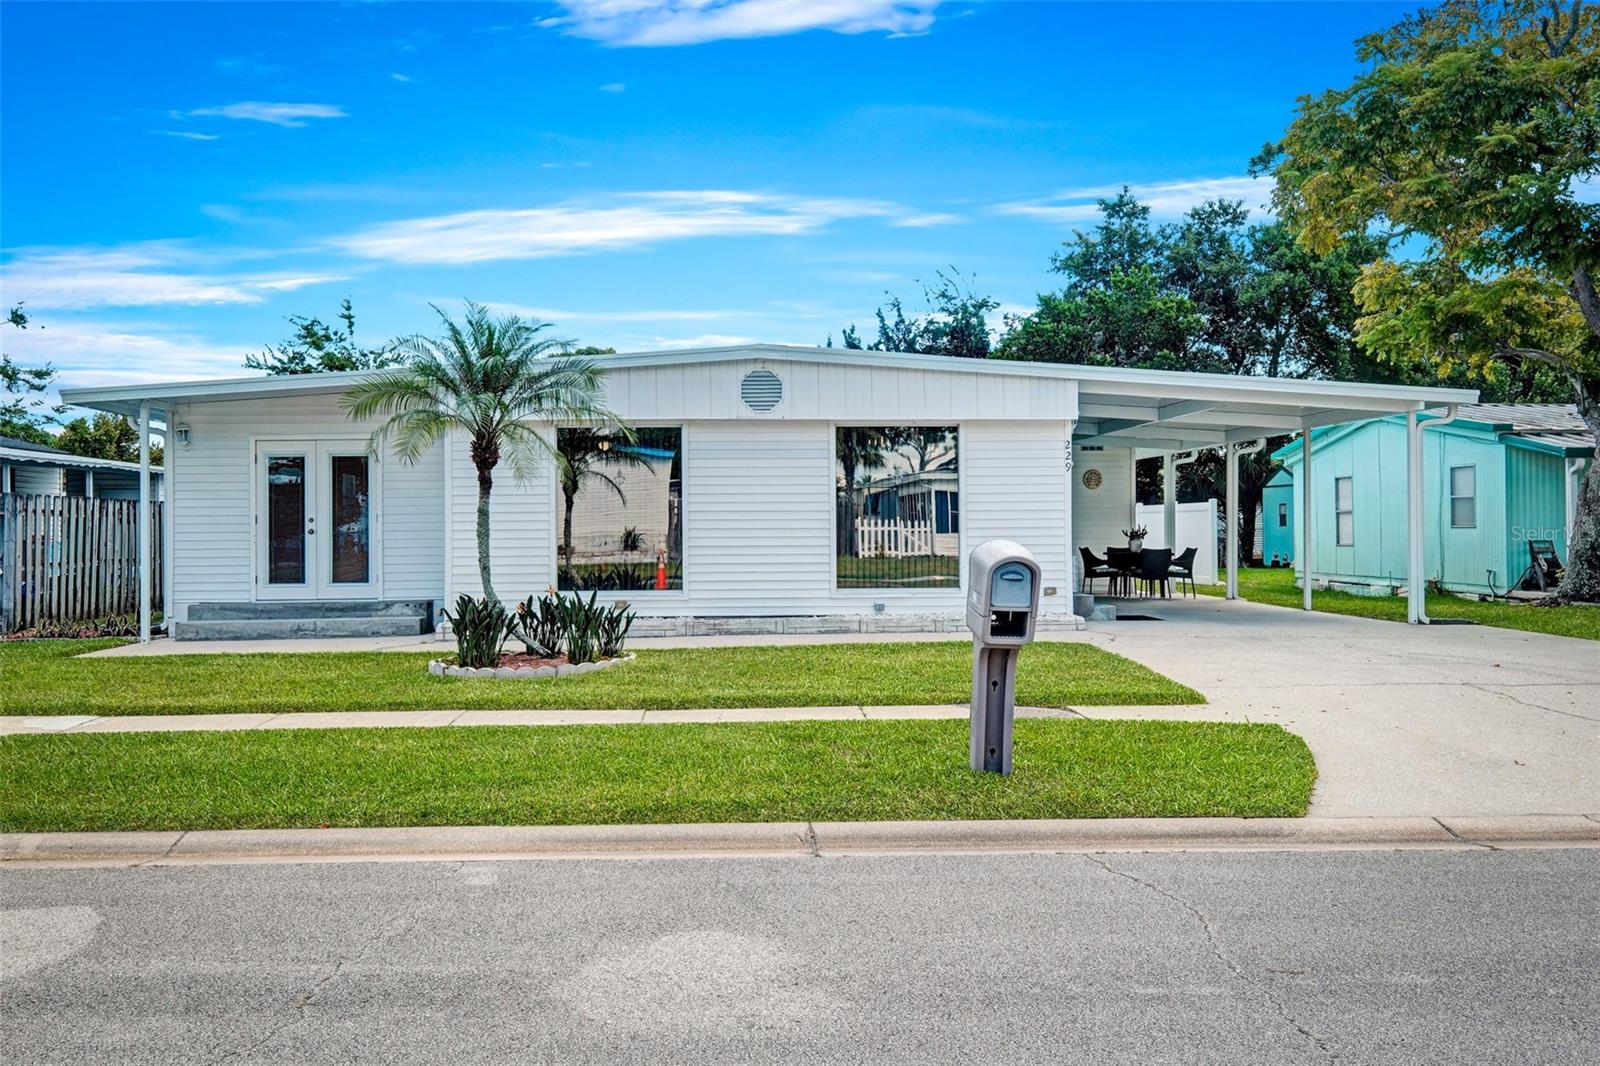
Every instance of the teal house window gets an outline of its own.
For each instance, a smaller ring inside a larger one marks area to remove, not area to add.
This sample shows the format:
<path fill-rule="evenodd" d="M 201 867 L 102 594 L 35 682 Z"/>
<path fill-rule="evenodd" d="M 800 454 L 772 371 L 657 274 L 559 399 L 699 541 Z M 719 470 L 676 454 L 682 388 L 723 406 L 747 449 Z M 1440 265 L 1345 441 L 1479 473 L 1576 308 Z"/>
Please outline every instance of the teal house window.
<path fill-rule="evenodd" d="M 1353 479 L 1349 477 L 1335 478 L 1336 545 L 1341 546 L 1353 546 L 1354 528 Z"/>
<path fill-rule="evenodd" d="M 1476 516 L 1475 466 L 1460 466 L 1450 468 L 1450 516 L 1452 528 L 1476 528 Z"/>

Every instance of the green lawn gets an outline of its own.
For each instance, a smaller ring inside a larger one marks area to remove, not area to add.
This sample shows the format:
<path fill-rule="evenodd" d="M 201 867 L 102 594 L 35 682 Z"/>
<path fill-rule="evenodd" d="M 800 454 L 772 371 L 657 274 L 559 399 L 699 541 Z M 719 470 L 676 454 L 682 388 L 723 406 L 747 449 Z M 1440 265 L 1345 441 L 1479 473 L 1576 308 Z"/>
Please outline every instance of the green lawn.
<path fill-rule="evenodd" d="M 959 559 L 955 556 L 860 557 L 837 555 L 837 585 L 842 588 L 956 587 L 959 582 Z"/>
<path fill-rule="evenodd" d="M 0 832 L 349 826 L 585 824 L 823 820 L 1057 818 L 1077 817 L 1302 816 L 1317 772 L 1304 741 L 1272 724 L 1027 718 L 1015 725 L 1015 774 L 1008 779 L 967 769 L 967 724 L 962 721 L 793 722 L 750 724 L 313 730 L 0 737 Z"/>
<path fill-rule="evenodd" d="M 1462 618 L 1484 625 L 1595 640 L 1600 640 L 1600 607 L 1577 606 L 1539 607 L 1524 603 L 1480 602 L 1445 593 L 1430 592 L 1427 597 L 1427 611 L 1431 618 Z M 1248 601 L 1279 606 L 1301 608 L 1302 592 L 1295 584 L 1293 569 L 1249 568 L 1239 570 L 1239 594 Z M 1337 591 L 1314 590 L 1314 607 L 1318 611 L 1401 622 L 1406 621 L 1407 605 L 1404 596 L 1365 597 Z M 1223 586 L 1199 585 L 1196 589 L 1204 595 L 1222 596 Z"/>
<path fill-rule="evenodd" d="M 187 655 L 81 659 L 79 653 L 117 643 L 103 640 L 0 643 L 0 707 L 9 715 L 95 714 L 100 715 L 509 708 L 560 709 L 614 708 L 643 709 L 964 703 L 970 699 L 971 644 L 965 642 L 849 644 L 646 650 L 631 664 L 579 677 L 518 681 L 435 678 L 425 672 L 426 653 L 344 653 Z M 1022 651 L 1016 697 L 1020 704 L 1042 706 L 1204 703 L 1199 694 L 1121 656 L 1079 643 L 1038 643 Z"/>

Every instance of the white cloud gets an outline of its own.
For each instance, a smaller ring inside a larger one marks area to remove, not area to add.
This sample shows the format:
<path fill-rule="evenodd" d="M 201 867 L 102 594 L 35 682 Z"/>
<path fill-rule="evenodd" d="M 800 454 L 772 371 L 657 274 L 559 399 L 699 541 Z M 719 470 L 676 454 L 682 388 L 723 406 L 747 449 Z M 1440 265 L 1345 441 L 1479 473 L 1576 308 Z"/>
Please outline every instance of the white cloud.
<path fill-rule="evenodd" d="M 626 91 L 626 83 L 620 82 L 612 82 L 598 86 L 598 91 L 609 93 L 622 93 Z"/>
<path fill-rule="evenodd" d="M 706 334 L 692 337 L 682 338 L 652 337 L 648 346 L 648 350 L 662 350 L 727 347 L 757 343 L 754 338 L 736 335 L 714 334 Z"/>
<path fill-rule="evenodd" d="M 921 228 L 960 223 L 964 221 L 960 216 L 948 213 L 924 213 L 903 216 L 892 220 L 891 224 L 900 227 Z"/>
<path fill-rule="evenodd" d="M 640 247 L 666 240 L 713 236 L 796 235 L 811 232 L 837 220 L 870 217 L 894 218 L 907 214 L 902 207 L 878 201 L 795 197 L 721 190 L 625 193 L 604 201 L 578 201 L 521 210 L 480 210 L 378 224 L 334 240 L 334 246 L 362 258 L 414 264 L 459 264 L 511 259 L 529 259 Z"/>
<path fill-rule="evenodd" d="M 489 301 L 485 305 L 495 312 L 560 324 L 568 322 L 669 322 L 710 321 L 749 316 L 760 312 L 729 310 L 641 310 L 585 311 L 565 310 Z M 445 304 L 446 300 L 434 300 L 436 304 Z"/>
<path fill-rule="evenodd" d="M 46 327 L 12 331 L 7 340 L 7 353 L 21 362 L 31 364 L 52 363 L 58 370 L 57 387 L 80 387 L 225 376 L 244 376 L 243 356 L 260 348 L 259 344 L 219 343 L 187 333 L 159 326 L 106 322 L 75 322 L 57 318 Z"/>
<path fill-rule="evenodd" d="M 772 37 L 819 29 L 845 34 L 880 32 L 901 36 L 924 33 L 930 28 L 941 0 L 561 0 L 565 16 L 543 20 L 542 25 L 559 28 L 568 34 L 617 46 L 662 46 L 689 45 L 718 40 Z"/>
<path fill-rule="evenodd" d="M 413 81 L 413 78 L 405 74 L 396 72 L 390 74 L 392 80 L 403 83 L 409 83 Z"/>
<path fill-rule="evenodd" d="M 314 103 L 293 103 L 250 101 L 243 101 L 237 103 L 196 109 L 186 112 L 190 117 L 220 117 L 229 119 L 259 121 L 283 127 L 304 127 L 307 119 L 331 119 L 348 117 L 343 108 L 337 105 Z"/>
<path fill-rule="evenodd" d="M 219 139 L 219 135 L 190 131 L 168 130 L 156 130 L 152 132 L 171 137 L 199 141 L 214 141 Z"/>
<path fill-rule="evenodd" d="M 1130 191 L 1142 203 L 1150 207 L 1153 218 L 1175 219 L 1207 200 L 1217 199 L 1242 200 L 1253 213 L 1267 211 L 1273 184 L 1270 178 L 1227 177 L 1144 184 L 1130 183 Z M 1124 186 L 1117 184 L 1068 189 L 1040 199 L 997 204 L 991 209 L 999 214 L 1029 217 L 1060 223 L 1090 222 L 1100 217 L 1095 201 L 1115 197 Z"/>
<path fill-rule="evenodd" d="M 130 306 L 248 304 L 261 303 L 265 295 L 343 279 L 346 275 L 269 272 L 231 274 L 198 271 L 194 257 L 179 245 L 160 241 L 109 248 L 24 248 L 5 262 L 0 284 L 5 303 L 26 302 L 31 309 L 80 309 L 101 306 Z"/>

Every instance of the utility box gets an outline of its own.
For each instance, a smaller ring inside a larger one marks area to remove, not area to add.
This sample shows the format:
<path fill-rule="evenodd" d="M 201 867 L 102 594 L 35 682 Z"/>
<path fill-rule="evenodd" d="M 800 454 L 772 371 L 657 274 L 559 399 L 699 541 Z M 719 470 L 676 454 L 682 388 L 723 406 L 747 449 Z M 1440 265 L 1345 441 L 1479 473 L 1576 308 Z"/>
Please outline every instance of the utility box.
<path fill-rule="evenodd" d="M 1034 639 L 1042 573 L 1033 555 L 1022 544 L 998 539 L 977 546 L 970 556 L 968 572 L 967 623 L 973 634 L 973 684 L 970 717 L 970 765 L 974 771 L 1008 774 L 1012 771 L 1012 733 L 1014 717 L 1016 665 L 1019 649 Z"/>

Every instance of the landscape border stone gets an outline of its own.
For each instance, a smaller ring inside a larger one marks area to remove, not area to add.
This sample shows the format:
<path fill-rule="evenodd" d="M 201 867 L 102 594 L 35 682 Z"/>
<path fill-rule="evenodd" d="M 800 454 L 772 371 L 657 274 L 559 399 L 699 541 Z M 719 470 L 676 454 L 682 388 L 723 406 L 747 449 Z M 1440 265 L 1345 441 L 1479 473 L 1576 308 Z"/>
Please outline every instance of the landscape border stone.
<path fill-rule="evenodd" d="M 433 676 L 476 679 L 523 680 L 582 675 L 632 662 L 636 657 L 635 652 L 616 657 L 577 664 L 565 663 L 556 666 L 528 667 L 461 667 L 442 659 L 430 660 L 428 670 Z"/>

